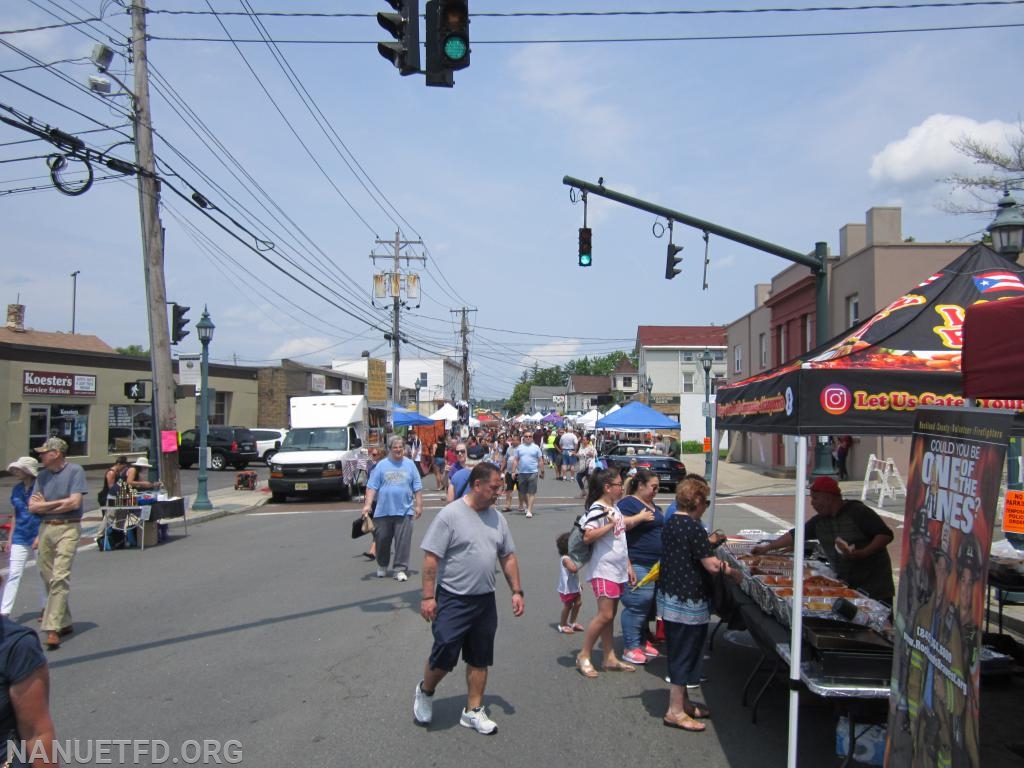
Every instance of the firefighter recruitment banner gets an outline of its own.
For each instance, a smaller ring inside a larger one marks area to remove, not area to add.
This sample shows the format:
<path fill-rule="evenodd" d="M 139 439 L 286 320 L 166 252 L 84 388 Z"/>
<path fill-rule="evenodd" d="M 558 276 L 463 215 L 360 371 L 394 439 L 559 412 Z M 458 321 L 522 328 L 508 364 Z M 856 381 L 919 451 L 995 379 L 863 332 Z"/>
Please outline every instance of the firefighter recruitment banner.
<path fill-rule="evenodd" d="M 899 588 L 894 613 L 896 632 L 889 712 L 886 766 L 979 766 L 979 659 L 988 557 L 1012 415 L 973 408 L 922 408 L 917 410 L 907 488 Z"/>

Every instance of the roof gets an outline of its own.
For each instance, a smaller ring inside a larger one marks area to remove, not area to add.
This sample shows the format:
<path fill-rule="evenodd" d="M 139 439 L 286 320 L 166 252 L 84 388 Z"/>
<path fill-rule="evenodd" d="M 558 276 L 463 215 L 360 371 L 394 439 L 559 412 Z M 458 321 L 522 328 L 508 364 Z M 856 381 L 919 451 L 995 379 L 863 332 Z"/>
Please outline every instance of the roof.
<path fill-rule="evenodd" d="M 637 333 L 637 347 L 727 347 L 726 328 L 722 326 L 638 326 Z"/>
<path fill-rule="evenodd" d="M 3 325 L 0 329 L 0 343 L 74 351 L 99 352 L 116 354 L 116 350 L 98 337 L 94 335 L 39 331 L 29 329 L 19 332 Z"/>
<path fill-rule="evenodd" d="M 541 399 L 557 395 L 561 395 L 565 393 L 565 386 L 548 386 L 534 385 L 530 387 L 529 396 L 532 399 Z"/>
<path fill-rule="evenodd" d="M 614 374 L 637 373 L 638 371 L 637 367 L 633 364 L 630 358 L 626 357 L 622 357 L 615 366 L 612 373 Z"/>
<path fill-rule="evenodd" d="M 583 375 L 574 375 L 570 377 L 569 386 L 569 391 L 576 393 L 597 394 L 606 394 L 611 392 L 610 381 L 609 376 Z"/>

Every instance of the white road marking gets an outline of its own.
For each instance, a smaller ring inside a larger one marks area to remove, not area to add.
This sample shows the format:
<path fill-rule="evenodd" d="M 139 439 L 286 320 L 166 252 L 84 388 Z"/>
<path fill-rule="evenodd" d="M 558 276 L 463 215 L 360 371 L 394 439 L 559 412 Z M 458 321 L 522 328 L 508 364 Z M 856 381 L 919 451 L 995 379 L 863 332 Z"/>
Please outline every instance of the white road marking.
<path fill-rule="evenodd" d="M 792 527 L 792 523 L 786 521 L 768 512 L 750 504 L 741 502 L 724 502 L 721 506 L 731 505 L 742 509 L 754 515 L 774 524 L 780 528 L 789 529 Z M 716 501 L 716 506 L 721 503 Z"/>

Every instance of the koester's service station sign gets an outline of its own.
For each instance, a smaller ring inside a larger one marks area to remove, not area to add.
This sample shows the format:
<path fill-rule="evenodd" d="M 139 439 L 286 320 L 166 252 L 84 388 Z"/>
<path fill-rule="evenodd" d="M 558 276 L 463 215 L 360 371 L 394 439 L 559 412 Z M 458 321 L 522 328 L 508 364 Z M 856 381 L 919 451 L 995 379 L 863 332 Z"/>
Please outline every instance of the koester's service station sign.
<path fill-rule="evenodd" d="M 58 396 L 79 396 L 96 397 L 96 375 L 62 372 L 54 372 L 25 370 L 23 374 L 23 394 Z"/>

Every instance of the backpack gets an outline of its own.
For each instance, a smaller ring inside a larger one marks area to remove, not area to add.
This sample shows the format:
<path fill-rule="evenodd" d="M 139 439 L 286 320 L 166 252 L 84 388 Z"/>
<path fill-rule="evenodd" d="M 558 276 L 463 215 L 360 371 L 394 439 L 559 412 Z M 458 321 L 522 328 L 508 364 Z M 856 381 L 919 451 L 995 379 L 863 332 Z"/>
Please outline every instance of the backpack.
<path fill-rule="evenodd" d="M 593 508 L 582 514 L 576 518 L 570 531 L 568 545 L 568 556 L 579 569 L 588 563 L 592 555 L 592 544 L 585 543 L 583 525 L 589 522 L 599 520 L 608 516 L 608 509 L 601 507 L 601 515 L 592 516 Z"/>

